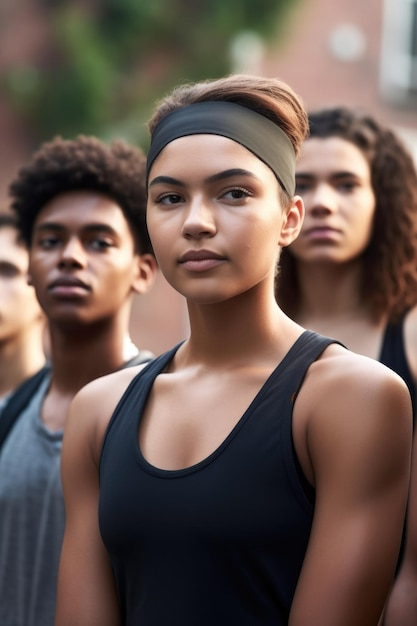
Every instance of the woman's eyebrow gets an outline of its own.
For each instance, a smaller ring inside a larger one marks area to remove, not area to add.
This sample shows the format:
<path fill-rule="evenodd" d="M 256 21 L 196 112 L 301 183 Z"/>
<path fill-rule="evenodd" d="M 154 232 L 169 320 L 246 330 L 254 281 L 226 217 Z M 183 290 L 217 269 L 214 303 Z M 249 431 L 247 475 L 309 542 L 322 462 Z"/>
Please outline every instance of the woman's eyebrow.
<path fill-rule="evenodd" d="M 258 177 L 252 172 L 245 169 L 237 168 L 226 170 L 215 174 L 208 177 L 205 180 L 206 183 L 210 183 L 215 182 L 229 178 L 237 176 L 243 176 L 252 178 L 257 179 Z"/>
<path fill-rule="evenodd" d="M 257 176 L 250 171 L 245 169 L 237 168 L 232 168 L 234 169 L 225 170 L 209 176 L 204 179 L 204 183 L 211 183 L 230 178 L 237 176 L 243 176 L 252 178 L 257 180 Z M 156 177 L 150 181 L 149 185 L 150 187 L 157 184 L 169 184 L 181 187 L 186 186 L 183 182 L 178 179 L 168 176 L 162 175 Z"/>
<path fill-rule="evenodd" d="M 157 184 L 169 184 L 177 186 L 185 186 L 184 183 L 179 180 L 169 176 L 162 176 L 162 175 L 156 177 L 149 182 L 149 187 L 150 187 Z"/>

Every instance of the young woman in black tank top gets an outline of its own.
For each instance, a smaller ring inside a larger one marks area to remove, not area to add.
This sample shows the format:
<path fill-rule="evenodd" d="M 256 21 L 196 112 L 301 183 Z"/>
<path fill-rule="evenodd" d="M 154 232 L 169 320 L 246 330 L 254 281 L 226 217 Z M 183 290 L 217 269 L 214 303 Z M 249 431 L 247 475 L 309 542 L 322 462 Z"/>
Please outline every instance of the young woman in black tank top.
<path fill-rule="evenodd" d="M 374 360 L 352 353 L 337 342 L 308 331 L 285 315 L 275 300 L 274 283 L 281 248 L 292 244 L 301 229 L 304 212 L 303 201 L 295 193 L 295 160 L 307 130 L 307 118 L 299 98 L 284 82 L 253 76 L 233 76 L 178 88 L 158 105 L 149 125 L 147 224 L 159 266 L 170 284 L 186 298 L 190 325 L 189 338 L 142 369 L 103 378 L 86 387 L 73 402 L 65 435 L 62 470 L 67 519 L 60 569 L 56 626 L 197 626 L 257 626 L 271 624 L 278 626 L 375 626 L 382 611 L 395 566 L 405 510 L 411 450 L 412 410 L 406 385 L 397 374 Z"/>
<path fill-rule="evenodd" d="M 277 299 L 284 310 L 303 326 L 337 338 L 352 350 L 378 360 L 391 368 L 405 380 L 410 392 L 415 419 L 417 379 L 417 174 L 412 156 L 398 136 L 365 112 L 344 107 L 336 107 L 309 113 L 310 134 L 302 147 L 296 174 L 297 190 L 304 199 L 306 214 L 300 237 L 282 253 L 280 278 L 277 289 Z M 414 594 L 417 609 L 417 560 L 416 556 Z M 405 532 L 398 565 L 402 563 Z M 417 521 L 411 521 L 411 534 L 417 527 Z M 411 570 L 407 564 L 401 579 Z M 405 624 L 403 617 L 397 623 Z"/>

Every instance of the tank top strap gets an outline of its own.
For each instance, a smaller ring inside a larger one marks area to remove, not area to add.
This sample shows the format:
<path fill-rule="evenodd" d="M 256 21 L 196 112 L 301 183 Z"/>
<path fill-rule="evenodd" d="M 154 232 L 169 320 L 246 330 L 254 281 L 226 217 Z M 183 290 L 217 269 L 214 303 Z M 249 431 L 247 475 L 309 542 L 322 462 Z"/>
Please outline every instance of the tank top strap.
<path fill-rule="evenodd" d="M 180 346 L 184 342 L 180 342 L 171 349 L 147 362 L 143 368 L 135 375 L 126 388 L 118 402 L 108 424 L 104 438 L 102 447 L 100 465 L 102 459 L 109 433 L 113 427 L 116 420 L 122 412 L 129 418 L 125 420 L 125 428 L 130 422 L 135 428 L 136 416 L 137 412 L 143 404 L 155 377 L 162 371 L 173 357 Z"/>
<path fill-rule="evenodd" d="M 383 364 L 394 371 L 403 378 L 409 390 L 413 409 L 413 416 L 416 412 L 416 389 L 413 377 L 407 357 L 405 348 L 404 337 L 404 327 L 405 313 L 397 323 L 388 323 L 386 327 L 378 360 Z"/>
<path fill-rule="evenodd" d="M 404 317 L 403 315 L 397 323 L 390 322 L 386 325 L 379 357 L 378 361 L 382 362 L 389 359 L 393 350 L 396 349 L 403 359 L 405 355 L 404 349 L 403 334 Z"/>
<path fill-rule="evenodd" d="M 280 407 L 282 435 L 283 457 L 286 463 L 288 476 L 293 485 L 294 492 L 303 508 L 311 512 L 315 499 L 315 490 L 307 480 L 300 465 L 295 449 L 293 439 L 293 407 L 309 368 L 323 353 L 326 348 L 333 343 L 345 347 L 341 342 L 332 338 L 323 336 L 310 330 L 305 330 L 292 346 L 276 370 L 272 382 L 277 389 L 276 407 Z M 301 485 L 301 493 L 299 489 Z"/>
<path fill-rule="evenodd" d="M 337 344 L 345 347 L 341 342 L 333 338 L 327 337 L 310 330 L 305 330 L 296 341 L 283 360 L 280 367 L 283 371 L 283 376 L 291 380 L 293 389 L 291 399 L 294 402 L 304 380 L 310 365 L 319 358 L 327 347 L 332 344 Z"/>

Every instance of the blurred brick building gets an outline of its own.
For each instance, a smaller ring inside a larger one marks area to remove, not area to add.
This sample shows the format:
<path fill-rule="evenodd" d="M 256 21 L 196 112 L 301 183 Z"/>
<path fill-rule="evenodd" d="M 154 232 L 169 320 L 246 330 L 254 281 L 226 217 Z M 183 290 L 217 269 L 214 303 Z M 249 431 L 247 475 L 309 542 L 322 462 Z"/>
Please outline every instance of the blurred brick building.
<path fill-rule="evenodd" d="M 42 59 L 47 53 L 50 13 L 47 9 L 51 3 L 47 0 L 0 0 L 0 78 L 9 69 L 13 67 L 36 65 L 36 61 Z M 186 336 L 187 331 L 184 299 L 173 291 L 160 274 L 150 294 L 136 298 L 134 302 L 131 329 L 133 338 L 139 346 L 151 349 L 158 354 Z M 7 189 L 9 183 L 22 163 L 29 157 L 34 147 L 34 141 L 29 127 L 25 126 L 17 111 L 13 110 L 3 91 L 0 96 L 0 207 L 7 210 Z"/>
<path fill-rule="evenodd" d="M 417 0 L 296 0 L 282 37 L 262 54 L 249 38 L 241 39 L 240 62 L 235 61 L 236 69 L 241 71 L 258 72 L 268 76 L 277 76 L 286 81 L 302 96 L 308 108 L 313 108 L 342 103 L 365 108 L 399 131 L 417 159 Z M 51 0 L 0 0 L 0 77 L 8 68 L 34 63 L 47 53 L 47 47 Z M 139 345 L 161 352 L 187 335 L 187 327 L 184 302 L 169 286 L 160 275 L 155 287 L 150 294 L 135 301 L 132 323 L 132 335 Z M 18 168 L 27 158 L 34 146 L 30 131 L 2 93 L 0 93 L 0 203 L 7 206 L 7 186 Z"/>
<path fill-rule="evenodd" d="M 285 31 L 285 37 L 268 51 L 268 56 L 261 62 L 260 69 L 264 75 L 277 76 L 288 82 L 303 98 L 308 108 L 312 109 L 320 107 L 342 104 L 362 107 L 399 131 L 417 158 L 417 0 L 298 0 Z"/>

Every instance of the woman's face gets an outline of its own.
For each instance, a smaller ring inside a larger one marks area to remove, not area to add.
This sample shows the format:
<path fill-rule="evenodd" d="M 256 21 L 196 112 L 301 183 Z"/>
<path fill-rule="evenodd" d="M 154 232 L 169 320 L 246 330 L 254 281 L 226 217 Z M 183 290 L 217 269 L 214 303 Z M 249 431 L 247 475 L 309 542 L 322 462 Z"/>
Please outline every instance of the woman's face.
<path fill-rule="evenodd" d="M 345 263 L 357 258 L 366 248 L 370 240 L 372 233 L 376 202 L 371 182 L 370 166 L 361 150 L 352 143 L 335 136 L 327 138 L 310 138 L 304 142 L 298 162 L 296 174 L 297 192 L 303 198 L 305 207 L 305 218 L 300 235 L 290 247 L 291 253 L 299 262 L 322 262 Z"/>
<path fill-rule="evenodd" d="M 149 178 L 149 193 L 147 215 L 148 228 L 158 262 L 162 272 L 173 287 L 192 301 L 203 303 L 221 301 L 249 290 L 263 281 L 269 281 L 272 291 L 275 271 L 281 245 L 286 245 L 298 233 L 300 222 L 300 203 L 288 211 L 282 208 L 277 180 L 270 168 L 248 150 L 236 142 L 224 137 L 212 135 L 192 135 L 174 140 L 165 147 L 152 165 Z"/>

